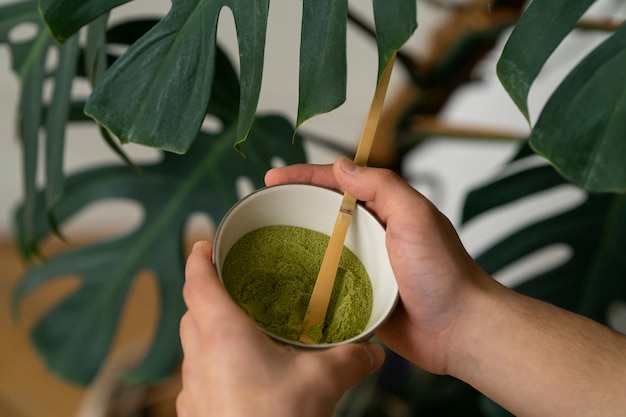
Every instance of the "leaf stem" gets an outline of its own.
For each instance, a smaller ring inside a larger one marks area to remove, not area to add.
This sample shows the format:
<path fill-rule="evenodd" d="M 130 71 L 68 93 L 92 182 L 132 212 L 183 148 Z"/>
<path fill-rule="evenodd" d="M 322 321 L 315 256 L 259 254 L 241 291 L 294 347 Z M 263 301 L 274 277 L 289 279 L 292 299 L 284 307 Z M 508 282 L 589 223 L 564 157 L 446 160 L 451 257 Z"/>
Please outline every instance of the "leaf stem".
<path fill-rule="evenodd" d="M 459 138 L 497 140 L 510 141 L 523 141 L 527 140 L 529 132 L 516 132 L 511 130 L 492 128 L 494 127 L 478 127 L 465 124 L 448 122 L 436 116 L 425 116 L 421 115 L 413 118 L 410 125 L 409 130 L 412 134 L 425 137 L 436 136 L 442 136 Z"/>
<path fill-rule="evenodd" d="M 581 19 L 576 25 L 576 29 L 586 30 L 590 30 L 610 32 L 615 32 L 619 27 L 625 23 L 625 21 L 618 21 L 608 18 L 603 19 Z"/>

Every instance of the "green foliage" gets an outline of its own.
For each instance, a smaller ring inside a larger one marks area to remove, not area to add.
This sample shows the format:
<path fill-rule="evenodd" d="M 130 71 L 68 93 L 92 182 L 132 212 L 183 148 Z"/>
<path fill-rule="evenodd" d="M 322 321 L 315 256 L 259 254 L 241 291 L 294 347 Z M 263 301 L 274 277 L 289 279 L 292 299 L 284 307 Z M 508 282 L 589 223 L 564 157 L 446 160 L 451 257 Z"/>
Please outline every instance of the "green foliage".
<path fill-rule="evenodd" d="M 97 85 L 86 106 L 86 112 L 124 142 L 132 142 L 180 153 L 187 151 L 202 123 L 204 113 L 198 110 L 206 106 L 214 80 L 213 67 L 217 23 L 221 9 L 228 6 L 235 18 L 240 58 L 241 100 L 236 144 L 237 150 L 247 136 L 256 110 L 260 92 L 263 67 L 265 36 L 270 1 L 214 0 L 182 0 L 173 3 L 168 15 L 133 45 L 105 75 L 102 81 Z M 346 87 L 346 38 L 347 0 L 322 2 L 305 0 L 303 4 L 302 39 L 300 54 L 300 94 L 297 127 L 314 115 L 332 110 L 345 101 Z M 374 9 L 378 31 L 380 69 L 384 68 L 391 56 L 410 36 L 416 27 L 416 9 L 414 0 L 394 0 L 394 7 L 374 0 Z M 87 23 L 126 1 L 40 0 L 40 11 L 57 40 L 65 40 Z M 133 91 L 133 94 L 118 95 L 119 91 Z"/>
<path fill-rule="evenodd" d="M 530 141 L 535 151 L 550 160 L 561 173 L 572 182 L 590 191 L 607 192 L 626 192 L 626 169 L 623 163 L 623 157 L 626 153 L 626 89 L 623 81 L 626 64 L 626 26 L 622 26 L 575 67 L 550 98 L 532 131 Z M 533 0 L 517 24 L 508 40 L 497 66 L 498 74 L 503 85 L 526 118 L 530 121 L 528 106 L 528 94 L 533 83 L 545 63 L 565 37 L 569 35 L 582 16 L 596 0 Z"/>
<path fill-rule="evenodd" d="M 123 142 L 132 142 L 182 154 L 188 150 L 204 120 L 204 111 L 209 101 L 214 78 L 214 66 L 217 22 L 221 8 L 226 6 L 232 9 L 238 29 L 241 71 L 241 88 L 237 143 L 246 137 L 255 115 L 261 84 L 266 25 L 269 5 L 268 1 L 243 2 L 237 1 L 184 0 L 173 2 L 170 12 L 148 32 L 133 44 L 111 67 L 96 86 L 85 107 L 85 112 L 115 134 Z M 64 0 L 58 3 L 82 3 L 82 1 Z"/>
<path fill-rule="evenodd" d="M 112 9 L 133 0 L 87 0 L 79 2 L 65 2 L 53 0 L 39 0 L 38 4 L 41 14 L 56 40 L 61 43 L 66 41 L 72 36 L 81 28 Z"/>
<path fill-rule="evenodd" d="M 30 270 L 19 284 L 12 304 L 16 315 L 22 298 L 49 282 L 69 275 L 81 278 L 78 289 L 56 305 L 36 323 L 32 333 L 34 345 L 52 370 L 64 378 L 82 384 L 90 383 L 107 354 L 131 284 L 140 270 L 152 270 L 159 285 L 162 312 L 152 348 L 141 364 L 126 377 L 132 381 L 149 381 L 165 376 L 180 359 L 177 325 L 183 309 L 181 293 L 183 267 L 182 232 L 187 218 L 196 211 L 205 212 L 216 222 L 237 199 L 235 181 L 240 177 L 249 177 L 258 188 L 273 156 L 288 163 L 303 162 L 306 156 L 299 140 L 292 144 L 294 129 L 278 116 L 255 117 L 260 90 L 269 2 L 186 0 L 173 2 L 171 10 L 161 21 L 137 20 L 109 27 L 108 12 L 129 1 L 26 0 L 0 7 L 0 41 L 10 46 L 13 68 L 22 82 L 19 131 L 24 153 L 24 202 L 16 214 L 17 241 L 25 257 L 38 255 L 38 242 L 88 205 L 112 198 L 127 198 L 143 207 L 143 223 L 127 234 L 61 254 Z M 305 1 L 301 53 L 301 109 L 298 124 L 345 101 L 347 2 L 329 2 L 324 9 L 313 1 Z M 84 112 L 99 121 L 102 137 L 127 165 L 103 166 L 65 176 L 63 166 L 66 126 L 87 121 Z M 380 64 L 386 64 L 392 52 L 403 44 L 417 26 L 414 1 L 396 0 L 402 15 L 390 13 L 376 1 L 374 7 L 380 32 Z M 239 78 L 216 45 L 217 22 L 222 7 L 232 10 L 237 28 L 241 68 Z M 114 133 L 123 143 L 134 142 L 185 155 L 164 154 L 160 163 L 135 166 L 110 134 Z M 26 21 L 34 25 L 37 34 L 25 41 L 13 42 L 10 33 Z M 94 88 L 89 97 L 76 99 L 72 94 L 74 79 L 85 78 Z M 223 128 L 214 134 L 200 130 L 207 114 L 218 119 Z M 36 188 L 38 154 L 44 154 L 46 185 L 40 189 Z M 109 43 L 129 46 L 119 57 L 107 54 Z M 42 91 L 48 78 L 54 87 L 51 102 L 45 103 Z M 46 59 L 56 48 L 59 59 L 53 69 Z M 389 20 L 400 17 L 404 23 L 394 27 Z M 232 145 L 247 155 L 245 159 L 232 150 Z M 45 148 L 39 150 L 39 135 L 43 135 Z M 78 42 L 81 28 L 86 35 Z"/>
<path fill-rule="evenodd" d="M 626 226 L 626 195 L 587 193 L 582 203 L 563 212 L 554 214 L 547 218 L 525 226 L 505 237 L 478 256 L 477 260 L 486 271 L 492 274 L 520 259 L 553 245 L 565 245 L 572 250 L 571 256 L 562 264 L 550 270 L 529 276 L 515 288 L 521 292 L 606 323 L 608 307 L 618 301 L 626 301 L 626 266 L 623 261 L 626 251 L 626 240 L 623 232 Z M 564 179 L 548 164 L 525 169 L 497 179 L 471 192 L 467 197 L 464 210 L 464 221 L 468 222 L 477 217 L 486 215 L 503 206 L 514 204 L 527 197 L 555 190 L 565 185 L 573 186 Z M 528 158 L 531 152 L 526 148 L 516 157 L 516 161 Z"/>
<path fill-rule="evenodd" d="M 572 30 L 581 17 L 596 0 L 533 0 L 517 23 L 507 42 L 497 65 L 497 71 L 501 81 L 520 110 L 530 123 L 530 117 L 528 107 L 528 96 L 532 83 L 538 75 L 542 67 L 563 40 Z"/>
<path fill-rule="evenodd" d="M 29 271 L 20 282 L 14 296 L 14 310 L 25 295 L 51 281 L 68 276 L 79 276 L 82 284 L 76 291 L 56 305 L 39 320 L 33 330 L 32 341 L 49 366 L 61 377 L 82 384 L 89 384 L 104 361 L 116 331 L 129 289 L 136 275 L 143 270 L 153 271 L 158 283 L 161 313 L 156 334 L 149 354 L 126 378 L 132 382 L 146 382 L 167 376 L 180 360 L 178 333 L 179 320 L 185 308 L 181 296 L 184 266 L 183 251 L 183 229 L 190 215 L 202 211 L 217 222 L 238 199 L 234 182 L 241 176 L 252 179 L 256 188 L 261 187 L 264 173 L 271 167 L 270 158 L 278 156 L 288 163 L 303 162 L 305 158 L 302 146 L 290 144 L 294 129 L 283 119 L 273 115 L 256 120 L 251 131 L 246 160 L 234 152 L 231 146 L 236 131 L 233 123 L 218 134 L 200 133 L 188 155 L 180 156 L 166 153 L 160 163 L 141 166 L 142 174 L 125 165 L 99 167 L 70 176 L 65 187 L 66 196 L 54 206 L 53 215 L 60 221 L 65 221 L 91 204 L 114 198 L 130 199 L 141 205 L 144 215 L 140 226 L 124 235 L 66 252 Z M 36 237 L 44 236 L 50 231 L 45 220 L 36 224 Z M 37 204 L 36 219 L 44 219 L 44 204 Z M 43 190 L 38 196 L 38 201 L 43 200 Z"/>
<path fill-rule="evenodd" d="M 23 86 L 20 93 L 18 130 L 22 144 L 23 152 L 23 176 L 24 180 L 25 218 L 28 223 L 25 228 L 25 234 L 32 236 L 32 225 L 35 220 L 34 202 L 36 190 L 35 181 L 37 174 L 37 163 L 39 152 L 39 127 L 42 123 L 43 99 L 43 85 L 45 77 L 45 62 L 48 51 L 53 45 L 53 41 L 38 15 L 35 0 L 21 3 L 10 4 L 0 8 L 0 43 L 6 43 L 10 49 L 13 70 L 18 75 Z M 23 23 L 36 26 L 37 31 L 36 35 L 29 39 L 21 41 L 12 41 L 10 35 L 11 29 Z M 46 152 L 45 157 L 47 166 L 56 166 L 49 160 L 53 157 Z M 57 181 L 54 176 L 50 181 Z"/>
<path fill-rule="evenodd" d="M 137 20 L 110 27 L 108 12 L 130 0 L 23 0 L 0 7 L 0 42 L 9 46 L 13 69 L 21 81 L 19 133 L 23 151 L 24 202 L 16 216 L 17 239 L 26 257 L 36 255 L 39 241 L 91 204 L 113 198 L 129 199 L 143 208 L 142 223 L 126 234 L 61 254 L 29 271 L 16 290 L 12 308 L 17 312 L 24 296 L 65 275 L 78 276 L 82 284 L 35 323 L 31 340 L 49 366 L 62 377 L 81 384 L 89 383 L 106 357 L 130 287 L 138 271 L 153 271 L 160 294 L 161 314 L 152 346 L 143 361 L 126 376 L 128 381 L 143 382 L 165 377 L 180 359 L 177 324 L 184 308 L 181 297 L 183 265 L 182 234 L 189 215 L 201 211 L 217 222 L 237 198 L 234 184 L 239 177 L 249 177 L 258 188 L 273 156 L 292 164 L 306 159 L 301 142 L 291 143 L 295 129 L 279 116 L 255 116 L 260 91 L 269 0 L 177 0 L 162 20 Z M 542 248 L 565 243 L 574 255 L 555 269 L 527 278 L 517 290 L 605 322 L 608 305 L 626 298 L 624 257 L 626 221 L 626 201 L 623 195 L 596 194 L 595 191 L 626 192 L 626 168 L 622 161 L 626 151 L 626 91 L 623 80 L 626 63 L 626 29 L 624 25 L 581 61 L 555 91 L 534 125 L 530 139 L 532 150 L 548 158 L 556 168 L 535 166 L 495 180 L 472 192 L 466 200 L 465 221 L 488 215 L 499 208 L 572 182 L 589 191 L 581 204 L 513 232 L 477 258 L 491 274 Z M 346 18 L 349 0 L 303 0 L 297 128 L 315 115 L 335 109 L 346 100 Z M 529 123 L 528 94 L 546 62 L 595 0 L 533 0 L 515 27 L 498 63 L 498 77 Z M 432 378 L 394 360 L 376 378 L 386 391 L 373 397 L 380 408 L 401 398 L 411 409 L 433 415 L 508 415 L 461 382 L 446 378 Z M 66 125 L 91 122 L 82 111 L 86 102 L 86 112 L 102 125 L 102 137 L 127 164 L 97 167 L 65 177 L 62 167 Z M 378 75 L 416 28 L 416 0 L 372 0 L 378 52 Z M 239 77 L 215 44 L 219 13 L 226 6 L 235 15 L 241 68 Z M 170 151 L 157 163 L 134 166 L 113 137 Z M 13 42 L 9 33 L 24 22 L 33 25 L 37 31 L 31 39 Z M 72 96 L 73 80 L 85 79 L 95 88 L 89 98 Z M 38 155 L 44 155 L 46 185 L 36 189 Z M 200 129 L 207 114 L 222 123 L 217 132 L 205 132 Z M 107 55 L 107 44 L 129 46 L 121 56 Z M 49 79 L 54 86 L 49 104 L 43 101 L 43 85 Z M 46 57 L 56 51 L 59 65 L 50 69 Z M 531 149 L 525 147 L 516 160 L 526 159 Z M 233 152 L 233 145 L 247 157 Z"/>
<path fill-rule="evenodd" d="M 345 52 L 347 23 L 346 18 L 348 6 L 348 0 L 321 0 L 316 2 L 303 1 L 302 31 L 300 49 L 299 100 L 297 121 L 295 126 L 300 126 L 303 122 L 316 115 L 340 106 L 345 100 L 345 94 L 347 83 L 346 77 L 347 69 Z"/>
<path fill-rule="evenodd" d="M 82 285 L 37 320 L 31 335 L 34 346 L 51 369 L 65 379 L 82 384 L 90 382 L 105 359 L 115 334 L 129 289 L 137 274 L 144 270 L 152 271 L 158 284 L 161 312 L 151 349 L 141 363 L 126 376 L 128 381 L 144 382 L 166 377 L 179 362 L 178 322 L 184 309 L 181 293 L 183 278 L 183 229 L 189 216 L 198 212 L 205 213 L 217 222 L 237 199 L 235 183 L 239 177 L 248 177 L 258 189 L 275 156 L 288 163 L 305 162 L 305 156 L 301 141 L 292 142 L 294 130 L 287 121 L 277 116 L 255 118 L 245 147 L 247 158 L 243 158 L 231 148 L 237 137 L 239 85 L 237 75 L 224 54 L 216 50 L 214 70 L 220 81 L 213 86 L 210 103 L 202 109 L 222 125 L 215 133 L 198 131 L 189 154 L 181 155 L 164 153 L 161 162 L 136 167 L 128 164 L 97 167 L 64 177 L 62 154 L 66 124 L 88 121 L 81 110 L 85 102 L 71 97 L 72 79 L 85 77 L 96 83 L 109 62 L 117 57 L 105 55 L 104 19 L 92 22 L 84 47 L 73 36 L 60 48 L 52 42 L 36 13 L 34 1 L 27 4 L 11 5 L 2 10 L 1 40 L 8 42 L 10 29 L 27 20 L 36 23 L 39 31 L 30 42 L 23 44 L 10 43 L 14 67 L 23 75 L 24 91 L 33 93 L 22 99 L 21 115 L 25 129 L 35 122 L 32 134 L 35 146 L 40 125 L 45 135 L 47 186 L 36 191 L 33 177 L 28 186 L 32 194 L 19 209 L 16 216 L 16 237 L 25 256 L 37 255 L 37 243 L 63 223 L 93 204 L 110 199 L 129 199 L 140 205 L 144 216 L 137 228 L 121 236 L 63 253 L 31 269 L 20 282 L 14 295 L 13 310 L 17 315 L 21 299 L 52 281 L 69 276 L 78 276 Z M 137 21 L 111 28 L 107 34 L 109 42 L 129 44 L 155 26 L 155 21 Z M 21 132 L 25 155 L 34 160 L 25 160 L 26 168 L 35 172 L 38 148 L 29 146 Z M 50 48 L 59 48 L 59 64 L 51 71 L 45 71 L 44 61 Z M 46 106 L 42 99 L 43 79 L 53 78 L 55 87 L 50 105 Z M 37 83 L 31 83 L 33 73 L 37 74 Z"/>
<path fill-rule="evenodd" d="M 623 26 L 591 53 L 572 71 L 553 94 L 543 110 L 530 136 L 530 144 L 536 152 L 554 163 L 564 177 L 586 189 L 593 191 L 622 193 L 626 192 L 626 166 L 624 162 L 626 155 L 626 84 L 624 80 L 626 65 L 626 25 Z"/>
<path fill-rule="evenodd" d="M 417 10 L 415 1 L 396 0 L 392 2 L 388 0 L 373 0 L 375 26 L 379 60 L 378 69 L 378 77 L 379 79 L 394 53 L 401 48 L 417 27 L 416 16 Z"/>
<path fill-rule="evenodd" d="M 331 110 L 339 106 L 345 101 L 346 83 L 346 19 L 348 7 L 348 0 L 325 0 L 321 1 L 303 1 L 302 30 L 300 52 L 299 97 L 298 115 L 296 125 L 299 126 L 312 117 Z M 417 27 L 416 16 L 416 1 L 394 0 L 392 5 L 388 0 L 374 0 L 373 5 L 378 51 L 378 80 L 389 62 L 393 53 L 401 48 Z"/>

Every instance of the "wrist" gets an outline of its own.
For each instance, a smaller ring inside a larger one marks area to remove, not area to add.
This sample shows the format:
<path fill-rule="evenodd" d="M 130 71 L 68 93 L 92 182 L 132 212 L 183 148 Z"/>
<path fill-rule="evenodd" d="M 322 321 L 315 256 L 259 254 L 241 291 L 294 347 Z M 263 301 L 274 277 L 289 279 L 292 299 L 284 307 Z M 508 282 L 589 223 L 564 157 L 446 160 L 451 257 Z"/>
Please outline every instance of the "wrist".
<path fill-rule="evenodd" d="M 486 344 L 489 344 L 498 333 L 507 331 L 498 325 L 499 317 L 502 313 L 501 304 L 511 291 L 480 269 L 473 282 L 456 324 L 447 339 L 446 374 L 468 382 L 481 372 L 481 365 Z"/>

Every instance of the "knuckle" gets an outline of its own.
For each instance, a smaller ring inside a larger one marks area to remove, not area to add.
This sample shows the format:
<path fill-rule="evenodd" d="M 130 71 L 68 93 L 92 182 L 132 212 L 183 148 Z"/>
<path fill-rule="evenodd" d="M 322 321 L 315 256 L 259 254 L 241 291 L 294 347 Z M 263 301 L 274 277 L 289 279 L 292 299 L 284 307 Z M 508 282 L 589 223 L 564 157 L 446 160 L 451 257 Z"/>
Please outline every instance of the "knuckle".
<path fill-rule="evenodd" d="M 178 417 L 185 417 L 189 415 L 190 414 L 186 411 L 188 410 L 185 392 L 183 389 L 178 395 L 176 399 L 175 408 L 176 406 L 176 412 Z"/>
<path fill-rule="evenodd" d="M 193 318 L 189 312 L 186 312 L 181 318 L 179 326 L 179 330 L 180 336 L 183 341 L 189 337 L 190 337 L 194 325 Z"/>
<path fill-rule="evenodd" d="M 184 387 L 185 383 L 185 382 L 189 382 L 190 379 L 193 379 L 194 371 L 195 370 L 197 366 L 194 362 L 189 360 L 188 358 L 184 358 L 181 365 L 181 372 L 183 384 Z"/>
<path fill-rule="evenodd" d="M 188 307 L 191 305 L 193 300 L 196 293 L 195 289 L 194 289 L 192 283 L 191 285 L 190 281 L 185 281 L 182 291 L 183 298 L 185 302 Z"/>

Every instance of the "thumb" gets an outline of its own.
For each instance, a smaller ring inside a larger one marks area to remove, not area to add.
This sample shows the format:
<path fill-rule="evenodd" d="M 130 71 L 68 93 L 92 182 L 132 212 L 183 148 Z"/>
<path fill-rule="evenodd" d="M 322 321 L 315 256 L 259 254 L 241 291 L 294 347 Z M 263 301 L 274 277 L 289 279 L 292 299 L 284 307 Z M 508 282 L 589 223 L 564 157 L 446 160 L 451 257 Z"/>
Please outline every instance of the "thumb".
<path fill-rule="evenodd" d="M 313 353 L 319 361 L 313 361 L 309 364 L 317 369 L 318 372 L 326 372 L 324 380 L 329 381 L 329 387 L 335 394 L 342 395 L 346 391 L 362 382 L 368 376 L 381 367 L 384 361 L 385 354 L 383 348 L 377 344 L 372 342 L 347 344 Z"/>
<path fill-rule="evenodd" d="M 415 218 L 415 213 L 426 215 L 430 212 L 438 212 L 430 202 L 395 173 L 387 169 L 359 166 L 346 157 L 341 157 L 336 160 L 333 166 L 333 173 L 340 186 L 359 200 L 365 203 L 387 227 L 389 219 L 394 217 L 398 220 L 406 220 L 412 224 L 411 218 Z"/>

